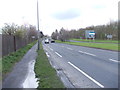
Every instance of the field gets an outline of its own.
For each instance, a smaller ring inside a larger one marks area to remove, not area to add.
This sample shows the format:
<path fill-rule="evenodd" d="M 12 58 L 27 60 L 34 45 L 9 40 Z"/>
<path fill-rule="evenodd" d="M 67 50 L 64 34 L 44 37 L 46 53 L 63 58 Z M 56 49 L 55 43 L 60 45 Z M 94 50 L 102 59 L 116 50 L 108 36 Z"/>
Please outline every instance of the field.
<path fill-rule="evenodd" d="M 70 39 L 72 40 L 79 41 L 92 42 L 96 42 L 109 43 L 118 43 L 118 41 L 116 40 L 94 40 L 82 39 Z"/>
<path fill-rule="evenodd" d="M 64 43 L 73 45 L 84 46 L 95 48 L 103 49 L 110 50 L 118 51 L 118 44 L 108 43 L 96 43 L 84 42 L 85 43 L 79 42 L 68 42 L 68 41 L 66 42 L 62 42 L 58 40 L 56 42 L 60 43 Z M 105 42 L 105 41 L 104 40 L 104 42 Z"/>

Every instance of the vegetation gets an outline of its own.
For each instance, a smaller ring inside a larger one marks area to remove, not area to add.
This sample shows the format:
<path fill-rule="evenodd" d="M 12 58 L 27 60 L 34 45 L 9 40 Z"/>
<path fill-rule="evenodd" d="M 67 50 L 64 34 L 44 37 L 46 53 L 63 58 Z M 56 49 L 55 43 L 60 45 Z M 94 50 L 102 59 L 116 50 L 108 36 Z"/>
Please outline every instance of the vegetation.
<path fill-rule="evenodd" d="M 39 85 L 38 88 L 64 88 L 64 86 L 62 82 L 60 80 L 56 73 L 55 69 L 51 67 L 51 66 L 45 53 L 42 47 L 42 45 L 40 45 L 41 49 L 38 51 L 38 55 L 35 65 L 35 70 L 36 76 L 39 80 L 37 81 L 39 81 Z"/>
<path fill-rule="evenodd" d="M 4 56 L 2 59 L 2 73 L 3 79 L 4 79 L 6 75 L 10 72 L 11 72 L 11 71 L 15 64 L 16 63 L 21 60 L 24 55 L 25 53 L 26 55 L 26 53 L 36 42 L 36 41 L 32 43 L 27 45 L 28 46 L 24 46 L 24 47 L 20 49 L 15 52 L 11 53 L 7 56 Z"/>
<path fill-rule="evenodd" d="M 109 21 L 111 22 L 105 25 L 90 26 L 85 28 L 81 28 L 76 30 L 77 29 L 72 29 L 70 30 L 62 28 L 61 28 L 58 33 L 58 30 L 55 30 L 55 32 L 53 32 L 51 36 L 52 36 L 52 38 L 56 40 L 67 41 L 67 40 L 72 38 L 81 39 L 85 39 L 86 38 L 85 35 L 85 31 L 88 30 L 94 30 L 95 34 L 95 38 L 101 40 L 107 40 L 107 35 L 112 35 L 112 39 L 114 40 L 118 40 L 118 36 L 120 33 L 119 31 L 118 33 L 118 25 L 117 21 Z"/>
<path fill-rule="evenodd" d="M 108 43 L 116 43 L 117 45 L 118 41 L 119 40 L 95 40 L 83 39 L 72 39 L 70 40 L 80 41 L 91 42 L 95 42 Z"/>
<path fill-rule="evenodd" d="M 19 26 L 13 23 L 11 24 L 5 23 L 5 25 L 2 29 L 2 34 L 5 35 L 9 35 L 21 37 L 32 38 L 30 37 L 35 36 L 36 39 L 37 37 L 37 35 L 38 31 L 37 31 L 35 26 L 31 25 L 26 25 L 28 26 L 24 25 Z"/>
<path fill-rule="evenodd" d="M 56 41 L 56 42 L 61 43 L 69 44 L 73 45 L 84 46 L 90 47 L 103 49 L 112 50 L 118 51 L 118 44 L 114 44 L 106 43 L 89 43 L 85 42 L 87 43 L 74 42 L 64 42 L 57 40 Z"/>

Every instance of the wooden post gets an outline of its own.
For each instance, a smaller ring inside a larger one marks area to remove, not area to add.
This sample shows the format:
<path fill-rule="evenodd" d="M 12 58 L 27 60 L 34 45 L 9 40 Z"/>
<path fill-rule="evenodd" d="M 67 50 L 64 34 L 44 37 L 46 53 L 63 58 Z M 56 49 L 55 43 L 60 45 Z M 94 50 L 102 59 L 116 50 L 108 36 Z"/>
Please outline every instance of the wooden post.
<path fill-rule="evenodd" d="M 16 51 L 16 39 L 14 35 L 14 51 Z"/>

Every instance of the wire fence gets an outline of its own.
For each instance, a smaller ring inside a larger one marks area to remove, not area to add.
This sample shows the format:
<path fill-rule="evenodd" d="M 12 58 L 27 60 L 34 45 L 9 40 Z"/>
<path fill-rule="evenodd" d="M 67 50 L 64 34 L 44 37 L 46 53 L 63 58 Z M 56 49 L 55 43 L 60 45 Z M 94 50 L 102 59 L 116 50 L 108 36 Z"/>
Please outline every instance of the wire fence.
<path fill-rule="evenodd" d="M 23 47 L 24 46 L 25 46 L 30 43 L 36 40 L 36 38 L 31 38 L 33 37 L 30 38 L 26 37 L 24 38 L 16 36 L 8 35 L 4 35 L 0 34 L 0 40 L 3 40 L 2 41 L 2 55 L 0 51 L 0 54 L 3 56 L 10 54 L 12 52 L 14 52 L 19 49 Z M 1 38 L 2 38 L 3 39 L 1 39 Z"/>

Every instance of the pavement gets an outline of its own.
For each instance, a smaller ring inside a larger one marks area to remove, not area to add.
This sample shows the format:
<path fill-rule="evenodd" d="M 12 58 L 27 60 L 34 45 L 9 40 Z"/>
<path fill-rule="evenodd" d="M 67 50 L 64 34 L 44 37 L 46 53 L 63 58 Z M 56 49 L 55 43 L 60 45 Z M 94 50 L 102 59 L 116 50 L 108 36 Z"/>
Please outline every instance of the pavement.
<path fill-rule="evenodd" d="M 35 78 L 34 67 L 34 66 L 37 54 L 36 49 L 37 51 L 37 44 L 35 44 L 24 56 L 21 61 L 18 62 L 14 67 L 12 71 L 6 78 L 3 82 L 2 88 L 36 88 L 38 83 L 36 81 L 38 80 Z"/>
<path fill-rule="evenodd" d="M 118 83 L 118 76 L 119 78 L 118 69 L 118 65 L 120 62 L 119 60 L 118 62 L 118 52 L 114 51 L 105 50 L 92 48 L 79 46 L 64 44 L 59 43 L 55 43 L 45 44 L 43 42 L 43 45 L 44 49 L 47 54 L 48 58 L 50 61 L 58 66 L 59 66 L 60 70 L 65 74 L 67 78 L 75 88 L 118 88 L 118 86 L 120 83 L 119 81 Z"/>

